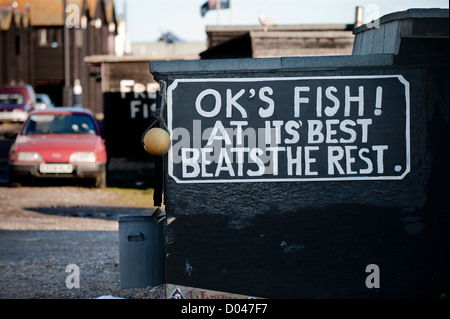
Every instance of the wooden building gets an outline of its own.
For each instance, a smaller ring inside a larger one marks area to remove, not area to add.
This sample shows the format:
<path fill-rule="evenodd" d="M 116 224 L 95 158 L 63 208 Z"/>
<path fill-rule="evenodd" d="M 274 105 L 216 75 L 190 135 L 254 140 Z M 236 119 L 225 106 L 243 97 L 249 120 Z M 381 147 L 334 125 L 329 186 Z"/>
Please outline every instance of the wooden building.
<path fill-rule="evenodd" d="M 78 79 L 82 89 L 81 104 L 95 113 L 102 113 L 100 70 L 89 66 L 84 63 L 84 57 L 91 55 L 114 53 L 114 38 L 117 33 L 115 12 L 113 0 L 0 0 L 0 6 L 4 16 L 8 12 L 13 12 L 12 16 L 22 16 L 22 24 L 16 23 L 21 19 L 17 18 L 15 25 L 6 29 L 3 24 L 8 25 L 8 19 L 1 23 L 2 27 L 2 38 L 17 38 L 16 33 L 26 25 L 29 33 L 28 37 L 23 36 L 24 48 L 30 48 L 21 54 L 28 59 L 23 58 L 20 68 L 26 69 L 14 72 L 24 72 L 28 75 L 18 79 L 10 70 L 5 70 L 4 65 L 11 63 L 4 59 L 14 55 L 14 46 L 2 44 L 2 62 L 0 84 L 22 81 L 31 84 L 37 92 L 48 93 L 56 105 L 70 104 L 71 99 L 64 101 L 63 94 L 66 86 L 73 88 Z M 69 41 L 69 64 L 66 68 L 65 41 Z"/>
<path fill-rule="evenodd" d="M 28 66 L 31 55 L 30 37 L 31 35 L 30 29 L 29 8 L 25 7 L 19 8 L 0 6 L 0 85 L 8 83 L 30 83 L 32 76 L 32 70 Z"/>
<path fill-rule="evenodd" d="M 103 135 L 106 141 L 108 155 L 112 157 L 130 157 L 148 160 L 148 155 L 142 146 L 142 135 L 154 120 L 153 113 L 156 107 L 156 100 L 160 85 L 153 78 L 148 70 L 150 57 L 129 55 L 120 57 L 116 56 L 98 55 L 86 57 L 85 61 L 89 68 L 98 68 L 101 72 L 101 96 L 104 115 L 103 122 Z"/>
<path fill-rule="evenodd" d="M 314 56 L 337 55 L 351 55 L 354 41 L 354 36 L 352 32 L 353 24 L 312 24 L 310 25 L 280 25 L 264 26 L 260 25 L 250 26 L 207 26 L 206 31 L 208 38 L 208 49 L 200 54 L 202 59 L 232 58 L 261 58 L 291 56 Z"/>

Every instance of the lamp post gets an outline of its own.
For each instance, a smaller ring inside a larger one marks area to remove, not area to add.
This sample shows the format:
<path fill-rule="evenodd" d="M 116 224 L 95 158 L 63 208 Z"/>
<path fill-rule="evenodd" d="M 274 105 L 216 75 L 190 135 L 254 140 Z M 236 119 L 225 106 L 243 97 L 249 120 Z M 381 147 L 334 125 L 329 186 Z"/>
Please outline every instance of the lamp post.
<path fill-rule="evenodd" d="M 69 29 L 67 25 L 67 2 L 68 1 L 64 0 L 64 27 L 63 25 L 64 31 L 64 75 L 65 81 L 64 79 L 63 98 L 63 106 L 67 106 L 72 107 L 73 105 L 73 100 L 71 83 L 70 78 L 70 38 Z"/>

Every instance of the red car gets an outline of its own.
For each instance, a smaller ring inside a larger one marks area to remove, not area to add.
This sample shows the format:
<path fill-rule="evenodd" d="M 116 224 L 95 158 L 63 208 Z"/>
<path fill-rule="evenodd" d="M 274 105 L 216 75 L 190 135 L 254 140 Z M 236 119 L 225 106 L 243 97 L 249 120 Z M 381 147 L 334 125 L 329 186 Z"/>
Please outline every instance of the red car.
<path fill-rule="evenodd" d="M 20 186 L 22 182 L 35 178 L 75 178 L 92 179 L 96 188 L 102 188 L 106 186 L 106 171 L 107 155 L 105 145 L 100 133 L 98 123 L 89 110 L 80 108 L 67 108 L 60 107 L 42 110 L 33 111 L 21 128 L 9 153 L 9 180 L 11 186 Z"/>

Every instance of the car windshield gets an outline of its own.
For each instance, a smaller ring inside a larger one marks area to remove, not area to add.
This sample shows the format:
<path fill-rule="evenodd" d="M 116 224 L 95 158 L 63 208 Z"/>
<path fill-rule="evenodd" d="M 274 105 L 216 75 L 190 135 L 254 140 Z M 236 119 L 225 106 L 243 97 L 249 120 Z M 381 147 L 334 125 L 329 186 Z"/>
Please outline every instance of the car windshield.
<path fill-rule="evenodd" d="M 20 105 L 24 104 L 24 99 L 23 95 L 14 93 L 12 94 L 0 94 L 0 105 Z"/>
<path fill-rule="evenodd" d="M 43 94 L 37 94 L 36 97 L 37 102 L 40 103 L 49 103 L 50 105 L 51 100 L 47 95 Z"/>
<path fill-rule="evenodd" d="M 96 127 L 92 119 L 89 115 L 79 114 L 33 114 L 29 119 L 25 126 L 22 134 L 26 135 L 41 134 L 76 134 L 97 135 Z"/>

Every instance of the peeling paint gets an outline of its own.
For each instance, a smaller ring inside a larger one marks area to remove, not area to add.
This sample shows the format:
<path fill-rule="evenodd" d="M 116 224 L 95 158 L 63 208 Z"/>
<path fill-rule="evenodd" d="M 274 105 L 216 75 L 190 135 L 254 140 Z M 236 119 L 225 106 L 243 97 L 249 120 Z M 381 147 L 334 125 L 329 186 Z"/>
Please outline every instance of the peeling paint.
<path fill-rule="evenodd" d="M 189 262 L 186 258 L 185 266 L 185 270 L 188 274 L 190 278 L 193 268 L 189 263 Z"/>
<path fill-rule="evenodd" d="M 287 241 L 282 241 L 280 245 L 282 248 L 283 246 L 283 252 L 288 253 L 298 252 L 303 250 L 305 247 L 304 245 L 300 244 L 291 244 L 289 245 L 285 242 Z"/>
<path fill-rule="evenodd" d="M 167 219 L 167 225 L 169 225 L 174 221 L 175 221 L 176 218 L 175 217 L 171 217 Z"/>
<path fill-rule="evenodd" d="M 173 284 L 166 284 L 166 295 L 167 299 L 209 299 L 213 300 L 218 299 L 262 299 L 259 297 L 251 296 L 226 292 L 205 289 L 192 287 Z"/>

